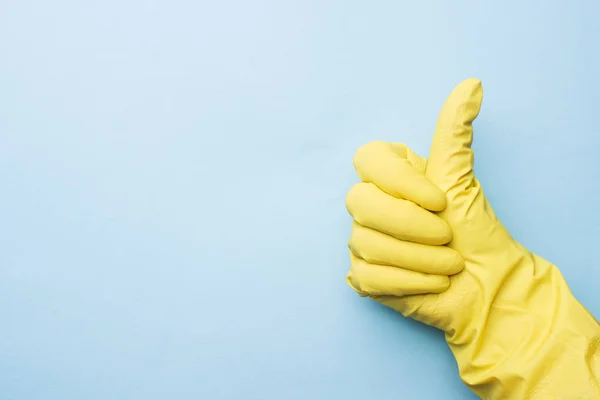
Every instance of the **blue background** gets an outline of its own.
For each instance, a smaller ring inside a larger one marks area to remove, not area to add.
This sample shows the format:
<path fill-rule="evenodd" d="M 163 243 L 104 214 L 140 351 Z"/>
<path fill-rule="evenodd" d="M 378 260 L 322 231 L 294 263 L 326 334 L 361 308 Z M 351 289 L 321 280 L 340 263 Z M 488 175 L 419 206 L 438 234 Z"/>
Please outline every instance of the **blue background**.
<path fill-rule="evenodd" d="M 343 280 L 349 265 L 346 245 L 351 221 L 344 207 L 345 194 L 356 180 L 351 161 L 357 147 L 375 139 L 404 142 L 426 155 L 439 108 L 453 87 L 467 76 L 482 78 L 486 94 L 476 133 L 477 173 L 501 219 L 524 245 L 559 265 L 578 298 L 596 315 L 600 315 L 598 245 L 600 218 L 598 109 L 600 105 L 599 8 L 591 1 L 419 1 L 120 1 L 12 0 L 0 4 L 0 398 L 6 399 L 474 399 L 458 378 L 454 361 L 439 331 L 417 324 L 353 293 Z"/>

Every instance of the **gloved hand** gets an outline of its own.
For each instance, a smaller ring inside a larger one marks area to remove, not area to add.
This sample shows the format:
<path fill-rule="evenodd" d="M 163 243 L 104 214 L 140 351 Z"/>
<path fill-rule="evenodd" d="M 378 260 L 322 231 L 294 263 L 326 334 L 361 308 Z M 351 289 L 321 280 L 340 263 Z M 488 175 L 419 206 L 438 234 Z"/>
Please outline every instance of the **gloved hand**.
<path fill-rule="evenodd" d="M 347 199 L 347 208 L 355 220 L 350 240 L 351 268 L 346 281 L 362 296 L 367 296 L 417 320 L 441 329 L 456 359 L 462 380 L 483 399 L 600 399 L 600 327 L 597 321 L 573 296 L 558 268 L 526 249 L 513 239 L 494 213 L 473 173 L 472 123 L 479 113 L 482 97 L 481 82 L 471 78 L 457 86 L 444 104 L 436 128 L 428 164 L 404 145 L 374 142 L 359 149 L 354 160 L 356 169 L 362 181 L 350 190 Z"/>

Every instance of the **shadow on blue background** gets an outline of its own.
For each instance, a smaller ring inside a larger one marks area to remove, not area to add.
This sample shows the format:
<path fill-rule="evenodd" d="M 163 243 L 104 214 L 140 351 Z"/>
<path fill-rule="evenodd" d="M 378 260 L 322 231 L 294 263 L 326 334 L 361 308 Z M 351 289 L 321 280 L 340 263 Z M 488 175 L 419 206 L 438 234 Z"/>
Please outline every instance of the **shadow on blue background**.
<path fill-rule="evenodd" d="M 345 194 L 356 180 L 351 161 L 356 148 L 372 140 L 403 141 L 425 156 L 440 106 L 452 87 L 466 77 L 479 77 L 485 85 L 484 107 L 476 126 L 476 171 L 498 214 L 519 241 L 560 266 L 577 297 L 596 315 L 600 315 L 599 273 L 596 256 L 600 217 L 593 207 L 600 203 L 597 112 L 600 102 L 597 7 L 592 1 L 475 2 L 241 1 L 12 1 L 0 5 L 0 183 L 0 398 L 5 399 L 437 399 L 475 398 L 462 384 L 441 333 L 408 320 L 351 292 L 343 280 L 348 267 L 347 240 L 351 221 L 344 207 Z"/>

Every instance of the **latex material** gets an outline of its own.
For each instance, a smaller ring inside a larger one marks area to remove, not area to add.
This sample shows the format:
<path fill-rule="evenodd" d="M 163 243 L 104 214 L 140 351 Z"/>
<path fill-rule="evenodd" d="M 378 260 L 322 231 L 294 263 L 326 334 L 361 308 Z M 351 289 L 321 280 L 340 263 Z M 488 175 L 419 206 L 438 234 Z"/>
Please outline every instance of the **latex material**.
<path fill-rule="evenodd" d="M 549 262 L 530 252 L 514 240 L 495 215 L 473 173 L 472 123 L 479 113 L 482 99 L 482 88 L 479 80 L 469 79 L 457 86 L 444 104 L 437 123 L 428 164 L 404 145 L 375 142 L 362 147 L 355 156 L 355 167 L 362 181 L 348 193 L 347 208 L 355 220 L 350 240 L 351 268 L 346 280 L 361 296 L 368 296 L 410 317 L 443 330 L 447 341 L 456 359 L 462 380 L 483 399 L 600 399 L 600 328 L 598 322 L 573 296 L 559 270 Z"/>

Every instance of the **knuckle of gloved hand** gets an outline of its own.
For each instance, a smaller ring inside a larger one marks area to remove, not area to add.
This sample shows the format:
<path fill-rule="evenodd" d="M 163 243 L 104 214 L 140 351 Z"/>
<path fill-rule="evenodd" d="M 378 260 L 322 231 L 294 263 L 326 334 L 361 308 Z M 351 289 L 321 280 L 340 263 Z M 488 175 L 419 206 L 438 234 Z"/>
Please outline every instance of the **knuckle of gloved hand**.
<path fill-rule="evenodd" d="M 353 159 L 353 163 L 356 170 L 361 170 L 361 166 L 368 162 L 373 156 L 378 154 L 382 152 L 388 146 L 385 142 L 381 141 L 373 141 L 360 147 L 356 152 Z"/>
<path fill-rule="evenodd" d="M 360 224 L 360 214 L 361 204 L 364 204 L 364 199 L 367 193 L 371 188 L 369 187 L 370 183 L 359 182 L 352 187 L 348 193 L 346 199 L 346 207 L 348 211 L 354 218 Z"/>
<path fill-rule="evenodd" d="M 364 246 L 369 242 L 369 230 L 363 226 L 357 223 L 355 223 L 352 228 L 348 246 L 352 253 L 364 260 L 368 262 L 373 262 L 373 258 L 370 254 L 368 250 L 368 246 Z"/>
<path fill-rule="evenodd" d="M 353 290 L 361 296 L 364 297 L 368 296 L 369 294 L 361 289 L 359 284 L 355 280 L 352 271 L 350 271 L 346 277 L 347 282 Z"/>

